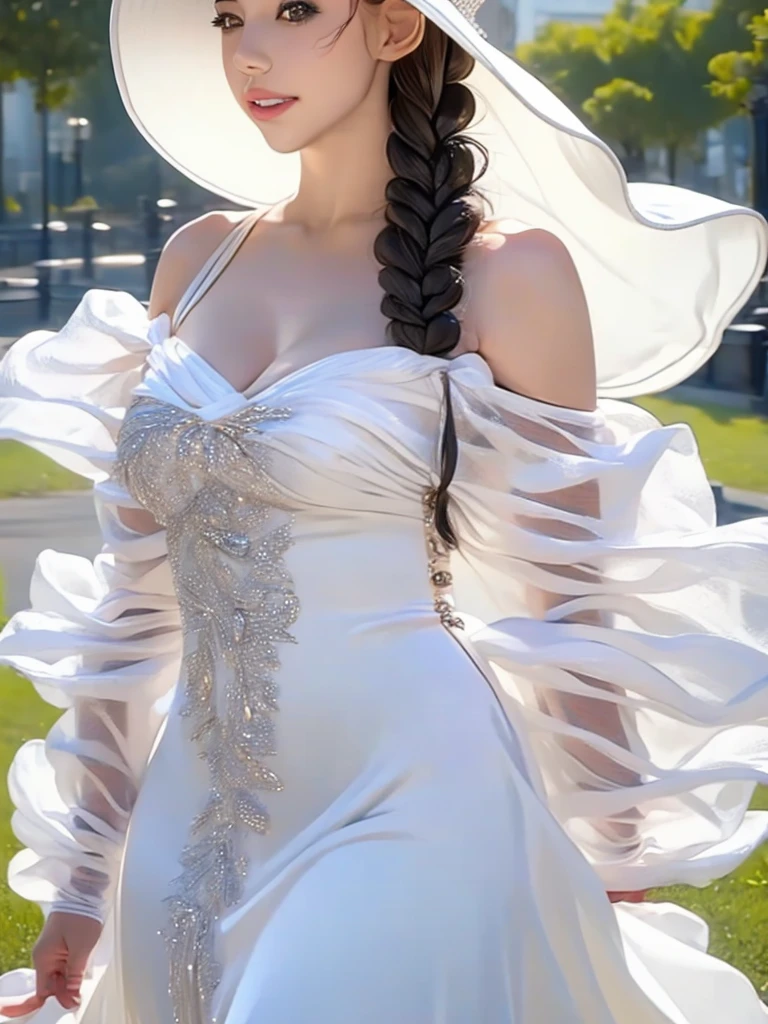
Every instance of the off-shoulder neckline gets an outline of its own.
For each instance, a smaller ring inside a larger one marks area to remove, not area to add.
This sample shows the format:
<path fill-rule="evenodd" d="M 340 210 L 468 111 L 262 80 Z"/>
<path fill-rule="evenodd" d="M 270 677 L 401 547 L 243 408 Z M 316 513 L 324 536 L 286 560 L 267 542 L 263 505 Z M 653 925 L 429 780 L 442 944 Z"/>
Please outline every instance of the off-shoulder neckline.
<path fill-rule="evenodd" d="M 309 374 L 333 366 L 365 360 L 378 361 L 384 353 L 388 359 L 397 358 L 391 369 L 402 369 L 407 362 L 429 373 L 441 368 L 450 369 L 451 377 L 459 384 L 462 368 L 482 374 L 482 386 L 533 413 L 566 421 L 576 422 L 591 426 L 605 419 L 603 404 L 614 400 L 598 394 L 598 407 L 592 411 L 557 405 L 502 387 L 495 382 L 491 368 L 482 354 L 476 351 L 469 351 L 450 358 L 421 354 L 402 346 L 388 344 L 341 350 L 311 361 L 262 387 L 258 386 L 267 371 L 262 372 L 246 389 L 239 390 L 203 356 L 193 348 L 171 328 L 171 318 L 164 312 L 153 318 L 149 317 L 146 307 L 141 306 L 150 328 L 150 344 L 164 347 L 168 344 L 175 344 L 184 352 L 184 357 L 194 362 L 219 383 L 229 398 L 249 402 L 259 399 L 277 389 L 297 382 Z M 163 320 L 166 326 L 152 338 L 152 327 Z"/>
<path fill-rule="evenodd" d="M 303 365 L 262 387 L 257 386 L 265 375 L 264 371 L 245 389 L 239 390 L 212 364 L 178 335 L 170 332 L 160 344 L 174 344 L 182 350 L 184 358 L 193 361 L 207 374 L 216 379 L 229 398 L 249 403 L 265 398 L 275 391 L 298 383 L 308 376 L 326 369 L 343 368 L 348 364 L 378 363 L 384 354 L 392 363 L 391 369 L 398 370 L 410 366 L 419 371 L 418 376 L 442 369 L 448 370 L 455 381 L 462 368 L 481 372 L 484 379 L 483 384 L 497 394 L 503 395 L 522 408 L 552 418 L 592 425 L 603 417 L 600 408 L 590 411 L 554 405 L 501 387 L 494 380 L 489 364 L 479 352 L 469 351 L 450 358 L 421 354 L 402 346 L 392 345 L 367 346 L 330 353 Z"/>
<path fill-rule="evenodd" d="M 429 370 L 473 355 L 487 368 L 486 363 L 478 353 L 468 352 L 449 359 L 421 354 L 401 346 L 391 345 L 369 346 L 342 350 L 328 354 L 296 368 L 264 386 L 259 386 L 269 368 L 261 373 L 245 388 L 240 390 L 205 357 L 174 332 L 165 339 L 166 343 L 177 345 L 184 352 L 184 357 L 193 360 L 222 385 L 229 394 L 247 401 L 253 401 L 279 388 L 293 383 L 310 373 L 338 364 L 342 366 L 347 362 L 356 363 L 367 358 L 377 361 L 384 352 L 389 359 L 393 354 L 396 358 L 400 366 L 417 359 L 419 369 Z"/>

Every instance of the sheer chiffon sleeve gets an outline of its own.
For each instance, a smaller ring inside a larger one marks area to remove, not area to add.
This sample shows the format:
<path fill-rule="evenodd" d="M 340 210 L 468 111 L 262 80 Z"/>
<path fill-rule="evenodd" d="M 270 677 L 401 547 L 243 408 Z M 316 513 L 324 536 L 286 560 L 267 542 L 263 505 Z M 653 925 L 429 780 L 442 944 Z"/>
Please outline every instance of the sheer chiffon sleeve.
<path fill-rule="evenodd" d="M 733 869 L 768 836 L 768 814 L 748 809 L 757 782 L 768 782 L 768 518 L 716 527 L 714 501 L 692 432 L 686 425 L 661 426 L 653 416 L 630 403 L 601 399 L 595 412 L 564 409 L 501 390 L 479 359 L 451 373 L 454 412 L 461 454 L 452 492 L 460 548 L 452 556 L 455 605 L 467 624 L 463 641 L 483 665 L 511 719 L 519 725 L 532 784 L 610 890 L 629 891 L 682 882 L 701 886 Z"/>
<path fill-rule="evenodd" d="M 39 903 L 45 912 L 64 910 L 104 920 L 109 910 L 128 821 L 177 676 L 180 653 L 179 613 L 168 564 L 164 531 L 153 525 L 111 476 L 117 434 L 133 388 L 140 382 L 148 350 L 167 328 L 166 318 L 149 322 L 142 306 L 126 294 L 91 290 L 61 332 L 35 332 L 14 343 L 0 366 L 0 438 L 25 442 L 91 481 L 104 546 L 94 560 L 45 549 L 38 557 L 30 584 L 30 607 L 12 616 L 0 635 L 0 661 L 27 677 L 44 700 L 64 711 L 45 739 L 26 742 L 15 756 L 9 776 L 13 831 L 25 848 L 14 857 L 9 868 L 10 886 L 21 896 Z"/>
<path fill-rule="evenodd" d="M 628 705 L 617 702 L 615 697 L 626 698 L 628 692 L 621 686 L 587 672 L 573 672 L 584 688 L 580 693 L 543 686 L 536 691 L 537 710 L 579 730 L 587 730 L 627 751 L 633 750 L 630 737 L 635 731 L 635 718 Z M 596 540 L 598 535 L 586 524 L 601 520 L 599 484 L 594 478 L 554 491 L 546 496 L 547 504 L 564 512 L 580 516 L 583 523 L 519 512 L 515 521 L 520 528 L 559 540 Z M 566 765 L 573 788 L 582 791 L 601 791 L 607 788 L 638 786 L 644 781 L 638 772 L 576 734 L 564 733 L 558 737 L 557 753 Z M 615 626 L 613 614 L 605 608 L 587 607 L 563 611 L 562 606 L 569 600 L 559 586 L 545 588 L 540 585 L 528 584 L 525 591 L 527 611 L 535 618 L 607 627 Z M 639 808 L 633 806 L 620 813 L 590 822 L 596 834 L 629 852 L 639 845 Z M 525 423 L 526 439 L 542 448 L 584 457 L 585 452 L 571 439 L 545 423 Z M 558 577 L 583 582 L 588 586 L 599 575 L 599 565 L 561 564 L 549 567 Z"/>

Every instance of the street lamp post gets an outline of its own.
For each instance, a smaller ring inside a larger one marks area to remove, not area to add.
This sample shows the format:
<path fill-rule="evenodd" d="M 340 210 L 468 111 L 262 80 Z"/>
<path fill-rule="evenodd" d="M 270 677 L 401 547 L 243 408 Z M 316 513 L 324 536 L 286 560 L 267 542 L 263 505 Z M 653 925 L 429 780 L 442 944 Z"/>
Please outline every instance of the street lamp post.
<path fill-rule="evenodd" d="M 173 222 L 172 210 L 178 206 L 177 202 L 170 198 L 160 198 L 153 202 L 147 197 L 143 196 L 140 202 L 141 213 L 144 220 L 146 240 L 146 249 L 145 266 L 148 288 L 151 289 L 155 272 L 162 248 L 162 242 L 163 224 Z"/>
<path fill-rule="evenodd" d="M 83 167 L 84 161 L 84 144 L 90 138 L 91 132 L 90 121 L 85 117 L 68 117 L 67 124 L 73 129 L 74 141 L 75 171 L 75 193 L 73 202 L 83 197 L 84 193 Z"/>
<path fill-rule="evenodd" d="M 761 79 L 754 83 L 748 104 L 752 120 L 753 136 L 753 155 L 752 166 L 753 188 L 753 205 L 762 215 L 768 217 L 768 80 Z"/>
<path fill-rule="evenodd" d="M 49 151 L 53 158 L 53 192 L 55 205 L 61 210 L 68 204 L 67 193 L 67 168 L 72 160 L 72 145 L 67 133 L 61 125 L 56 125 L 49 133 Z"/>
<path fill-rule="evenodd" d="M 50 212 L 49 146 L 49 109 L 45 101 L 40 107 L 41 123 L 41 229 L 39 258 L 42 262 L 50 259 L 51 252 L 50 247 L 49 220 Z M 49 309 L 45 309 L 44 315 L 47 316 Z"/>
<path fill-rule="evenodd" d="M 752 124 L 752 206 L 764 217 L 768 218 L 768 70 L 764 70 L 753 79 L 751 90 L 746 102 Z M 768 364 L 766 362 L 762 396 L 764 408 L 768 411 Z M 764 285 L 762 281 L 757 294 L 764 300 Z M 758 341 L 765 347 L 766 341 L 764 336 Z M 763 276 L 768 272 L 768 267 L 763 267 Z M 760 363 L 764 357 L 764 350 L 760 354 Z"/>
<path fill-rule="evenodd" d="M 5 84 L 0 80 L 0 225 L 4 224 L 6 219 L 6 188 L 5 165 L 4 134 L 4 106 Z"/>

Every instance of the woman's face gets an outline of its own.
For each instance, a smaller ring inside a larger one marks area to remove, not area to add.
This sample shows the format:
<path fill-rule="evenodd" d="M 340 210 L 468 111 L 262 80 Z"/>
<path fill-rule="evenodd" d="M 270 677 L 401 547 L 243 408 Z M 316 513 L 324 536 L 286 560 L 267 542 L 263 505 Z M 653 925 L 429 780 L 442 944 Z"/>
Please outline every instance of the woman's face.
<path fill-rule="evenodd" d="M 358 8 L 344 31 L 339 31 L 350 18 L 352 0 L 216 0 L 214 26 L 222 35 L 223 60 L 228 82 L 238 102 L 254 121 L 272 149 L 284 153 L 302 150 L 345 121 L 360 106 L 372 88 L 379 60 L 375 54 L 376 19 L 380 8 L 359 0 Z"/>

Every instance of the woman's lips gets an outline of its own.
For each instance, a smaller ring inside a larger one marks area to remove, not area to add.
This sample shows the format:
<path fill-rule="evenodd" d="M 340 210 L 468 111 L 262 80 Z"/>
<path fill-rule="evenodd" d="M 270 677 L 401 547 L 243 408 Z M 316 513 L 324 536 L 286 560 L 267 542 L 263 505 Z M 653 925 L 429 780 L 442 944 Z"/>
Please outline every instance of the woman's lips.
<path fill-rule="evenodd" d="M 279 116 L 290 108 L 298 101 L 298 97 L 282 97 L 276 94 L 270 93 L 265 90 L 252 90 L 246 97 L 249 111 L 254 119 L 261 121 L 271 120 Z"/>

